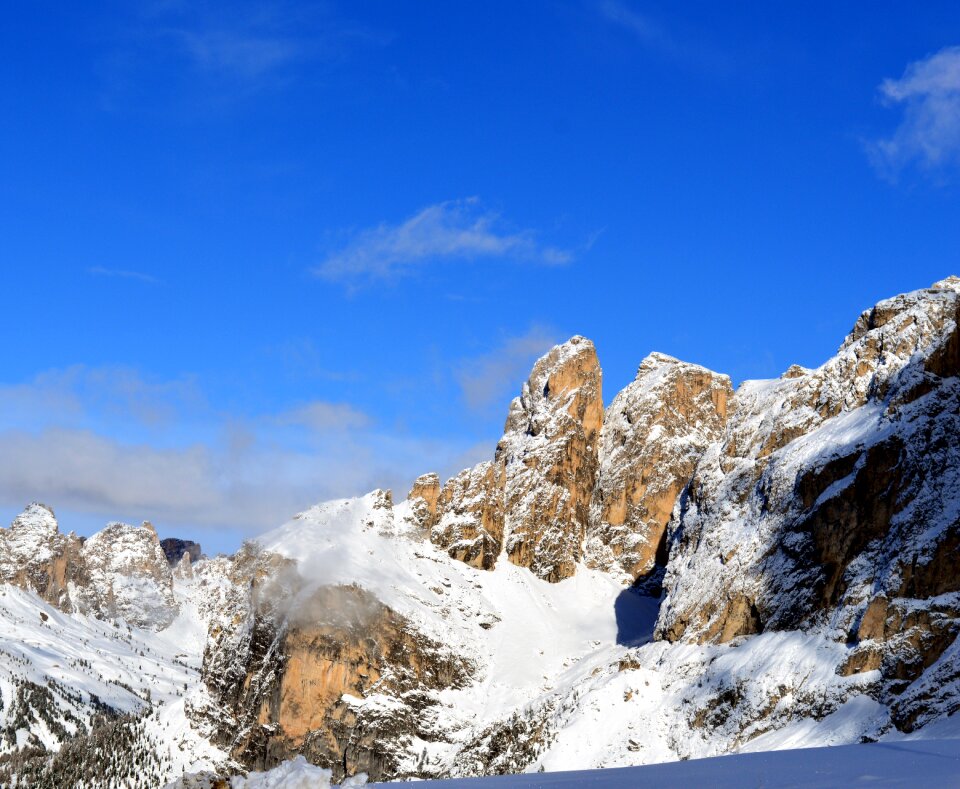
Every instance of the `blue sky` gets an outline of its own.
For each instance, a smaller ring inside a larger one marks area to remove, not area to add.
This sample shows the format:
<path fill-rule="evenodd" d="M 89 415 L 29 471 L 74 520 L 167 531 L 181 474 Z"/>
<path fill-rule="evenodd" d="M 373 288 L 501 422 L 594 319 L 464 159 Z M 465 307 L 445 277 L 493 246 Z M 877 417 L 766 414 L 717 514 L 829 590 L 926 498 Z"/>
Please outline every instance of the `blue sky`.
<path fill-rule="evenodd" d="M 641 358 L 654 349 L 743 378 L 776 376 L 794 362 L 814 367 L 832 354 L 860 311 L 879 299 L 960 272 L 960 7 L 955 2 L 842 4 L 646 3 L 610 0 L 455 3 L 194 3 L 22 3 L 8 10 L 3 27 L 0 218 L 4 302 L 0 319 L 0 514 L 7 521 L 34 497 L 55 506 L 63 527 L 88 533 L 110 519 L 154 520 L 161 533 L 197 538 L 210 550 L 226 550 L 314 501 L 391 485 L 399 498 L 422 471 L 452 472 L 492 453 L 509 403 L 539 352 L 577 332 L 595 340 L 603 366 L 606 401 L 631 380 Z"/>

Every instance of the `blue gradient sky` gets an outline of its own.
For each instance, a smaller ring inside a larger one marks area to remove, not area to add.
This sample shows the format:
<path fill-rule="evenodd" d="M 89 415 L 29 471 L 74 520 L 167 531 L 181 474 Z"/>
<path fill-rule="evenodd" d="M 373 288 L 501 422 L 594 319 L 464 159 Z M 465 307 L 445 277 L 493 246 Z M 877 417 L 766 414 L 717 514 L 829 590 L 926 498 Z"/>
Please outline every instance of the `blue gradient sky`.
<path fill-rule="evenodd" d="M 88 532 L 110 519 L 153 519 L 161 533 L 197 538 L 212 550 L 225 550 L 316 500 L 392 485 L 397 495 L 422 471 L 452 472 L 491 453 L 510 400 L 539 352 L 577 332 L 597 343 L 608 401 L 653 349 L 744 378 L 776 376 L 794 362 L 814 367 L 832 354 L 860 311 L 879 299 L 959 272 L 960 8 L 956 3 L 785 4 L 643 3 L 621 0 L 455 3 L 52 3 L 39 1 L 9 7 L 1 30 L 0 237 L 4 300 L 0 323 L 0 516 L 7 521 L 33 497 L 55 506 L 63 528 Z"/>

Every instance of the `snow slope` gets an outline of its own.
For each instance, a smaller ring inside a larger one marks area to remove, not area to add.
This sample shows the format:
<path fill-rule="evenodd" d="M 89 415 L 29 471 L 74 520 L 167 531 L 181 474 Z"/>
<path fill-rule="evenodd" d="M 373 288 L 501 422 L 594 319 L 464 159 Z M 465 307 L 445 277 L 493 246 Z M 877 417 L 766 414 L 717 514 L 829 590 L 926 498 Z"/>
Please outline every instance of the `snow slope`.
<path fill-rule="evenodd" d="M 960 787 L 960 740 L 917 740 L 894 743 L 880 743 L 735 755 L 640 767 L 432 781 L 417 784 L 425 789 L 556 789 L 571 787 L 592 787 L 596 789 L 631 789 L 643 786 L 654 786 L 660 789 L 688 789 L 699 785 L 719 789 L 750 787 L 808 789 L 834 789 L 841 786 L 900 787 Z"/>
<path fill-rule="evenodd" d="M 78 613 L 65 614 L 30 591 L 7 585 L 0 586 L 0 733 L 0 755 L 26 745 L 42 746 L 49 751 L 57 751 L 74 736 L 87 734 L 100 713 L 109 716 L 128 715 L 140 719 L 141 736 L 157 750 L 158 769 L 168 778 L 188 770 L 220 768 L 227 760 L 226 755 L 210 744 L 189 722 L 184 710 L 185 699 L 203 692 L 199 676 L 207 630 L 193 600 L 193 584 L 178 581 L 174 589 L 181 612 L 165 630 L 140 629 L 119 621 L 101 620 Z M 117 786 L 141 786 L 134 782 Z"/>

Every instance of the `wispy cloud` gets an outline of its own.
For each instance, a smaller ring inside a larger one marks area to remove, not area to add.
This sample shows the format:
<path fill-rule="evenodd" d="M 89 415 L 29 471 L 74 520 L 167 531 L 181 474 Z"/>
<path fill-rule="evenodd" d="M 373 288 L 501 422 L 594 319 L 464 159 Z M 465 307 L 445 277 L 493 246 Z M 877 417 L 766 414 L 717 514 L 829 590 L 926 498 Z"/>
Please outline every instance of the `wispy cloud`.
<path fill-rule="evenodd" d="M 484 410 L 519 392 L 521 384 L 526 378 L 535 360 L 557 343 L 557 333 L 547 327 L 535 325 L 522 335 L 507 338 L 496 348 L 487 353 L 464 360 L 459 366 L 456 376 L 467 406 L 474 410 Z"/>
<path fill-rule="evenodd" d="M 568 264 L 574 257 L 571 251 L 540 243 L 532 230 L 512 230 L 499 214 L 484 207 L 476 197 L 443 202 L 426 207 L 400 224 L 382 224 L 361 232 L 345 247 L 331 254 L 313 270 L 316 275 L 331 280 L 358 284 L 371 280 L 392 278 L 409 274 L 417 268 L 431 262 L 485 259 L 507 259 L 550 265 Z"/>
<path fill-rule="evenodd" d="M 873 164 L 881 175 L 895 181 L 906 167 L 914 165 L 927 172 L 944 172 L 960 165 L 960 46 L 950 46 L 923 59 L 910 63 L 900 79 L 885 79 L 879 89 L 882 101 L 889 106 L 902 106 L 903 114 L 900 124 L 891 136 L 867 143 L 867 150 Z"/>
<path fill-rule="evenodd" d="M 205 408 L 205 400 L 195 381 L 187 376 L 171 380 L 158 380 L 147 378 L 133 368 L 117 366 L 92 367 L 84 365 L 73 365 L 68 367 L 41 372 L 25 382 L 0 385 L 0 426 L 41 427 L 68 422 L 75 425 L 89 426 L 93 415 L 149 426 L 159 426 L 169 423 L 184 411 Z"/>
<path fill-rule="evenodd" d="M 646 45 L 670 53 L 675 53 L 679 50 L 674 40 L 661 25 L 646 15 L 635 10 L 619 0 L 603 0 L 599 6 L 600 13 L 608 21 L 625 29 Z"/>
<path fill-rule="evenodd" d="M 262 2 L 258 0 L 237 0 L 229 4 L 173 2 L 141 2 L 129 4 L 119 13 L 111 39 L 112 47 L 106 49 L 99 68 L 104 79 L 103 107 L 114 110 L 149 94 L 152 108 L 160 97 L 169 95 L 181 110 L 199 99 L 204 110 L 232 106 L 234 101 L 316 78 L 319 68 L 325 73 L 360 49 L 383 46 L 393 39 L 392 34 L 353 23 L 326 3 Z"/>
<path fill-rule="evenodd" d="M 314 401 L 284 412 L 276 417 L 278 424 L 304 427 L 315 431 L 322 432 L 334 430 L 347 430 L 368 427 L 372 422 L 371 418 L 364 412 L 346 403 L 333 403 L 322 401 Z"/>
<path fill-rule="evenodd" d="M 116 278 L 137 281 L 146 284 L 155 285 L 160 284 L 160 280 L 156 277 L 145 273 L 131 270 L 111 269 L 99 266 L 87 268 L 87 273 L 97 277 Z"/>
<path fill-rule="evenodd" d="M 186 54 L 201 68 L 248 78 L 259 77 L 296 59 L 304 54 L 305 49 L 302 43 L 292 38 L 259 34 L 252 31 L 221 29 L 217 30 L 172 30 L 171 34 L 181 43 Z"/>

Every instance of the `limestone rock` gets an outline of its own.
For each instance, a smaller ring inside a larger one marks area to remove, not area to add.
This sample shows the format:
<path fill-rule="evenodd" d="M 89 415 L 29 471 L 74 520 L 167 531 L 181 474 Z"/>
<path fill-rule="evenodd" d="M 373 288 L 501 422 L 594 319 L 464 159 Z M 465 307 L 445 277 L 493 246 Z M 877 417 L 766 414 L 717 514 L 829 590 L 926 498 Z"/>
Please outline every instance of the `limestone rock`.
<path fill-rule="evenodd" d="M 9 529 L 0 529 L 0 582 L 13 584 L 34 591 L 44 599 L 66 611 L 73 610 L 68 587 L 77 577 L 82 540 L 72 533 L 65 535 L 61 533 L 52 509 L 42 503 L 32 502 L 14 519 Z"/>
<path fill-rule="evenodd" d="M 499 467 L 487 461 L 464 471 L 447 481 L 440 495 L 436 522 L 431 531 L 432 542 L 447 551 L 450 556 L 477 568 L 492 569 L 501 551 L 503 534 L 503 475 Z"/>
<path fill-rule="evenodd" d="M 212 704 L 191 710 L 193 720 L 213 726 L 213 739 L 227 749 L 233 757 L 252 769 L 266 769 L 296 754 L 305 754 L 310 762 L 332 769 L 336 780 L 363 771 L 378 780 L 405 776 L 390 755 L 392 746 L 417 733 L 421 723 L 417 713 L 431 703 L 426 692 L 462 685 L 467 679 L 467 662 L 456 658 L 360 586 L 306 584 L 290 560 L 247 543 L 231 562 L 227 576 L 230 582 L 211 622 L 203 674 Z"/>
<path fill-rule="evenodd" d="M 499 441 L 493 463 L 485 462 L 448 480 L 440 494 L 430 535 L 432 542 L 455 558 L 482 569 L 492 569 L 502 551 L 512 563 L 529 568 L 538 576 L 556 582 L 572 575 L 580 559 L 589 516 L 589 505 L 597 474 L 599 437 L 603 416 L 601 373 L 593 343 L 579 336 L 557 346 L 537 361 L 519 397 L 511 403 L 503 438 Z"/>
<path fill-rule="evenodd" d="M 664 565 L 666 527 L 677 500 L 705 449 L 722 436 L 732 389 L 729 377 L 655 352 L 642 361 L 635 380 L 615 397 L 605 415 L 600 441 L 600 473 L 594 493 L 586 554 L 590 564 L 602 569 L 623 571 L 631 582 L 650 574 L 654 569 L 658 551 Z"/>
<path fill-rule="evenodd" d="M 504 477 L 504 520 L 505 550 L 510 562 L 528 568 L 541 578 L 556 582 L 572 575 L 580 558 L 589 517 L 590 500 L 598 472 L 599 436 L 603 418 L 601 371 L 593 343 L 578 335 L 538 360 L 520 395 L 511 404 L 504 435 L 497 447 L 495 461 Z"/>
<path fill-rule="evenodd" d="M 411 516 L 420 528 L 429 531 L 436 523 L 438 519 L 438 504 L 441 489 L 440 480 L 436 473 L 427 473 L 417 478 L 413 484 L 407 498 L 411 506 Z"/>

